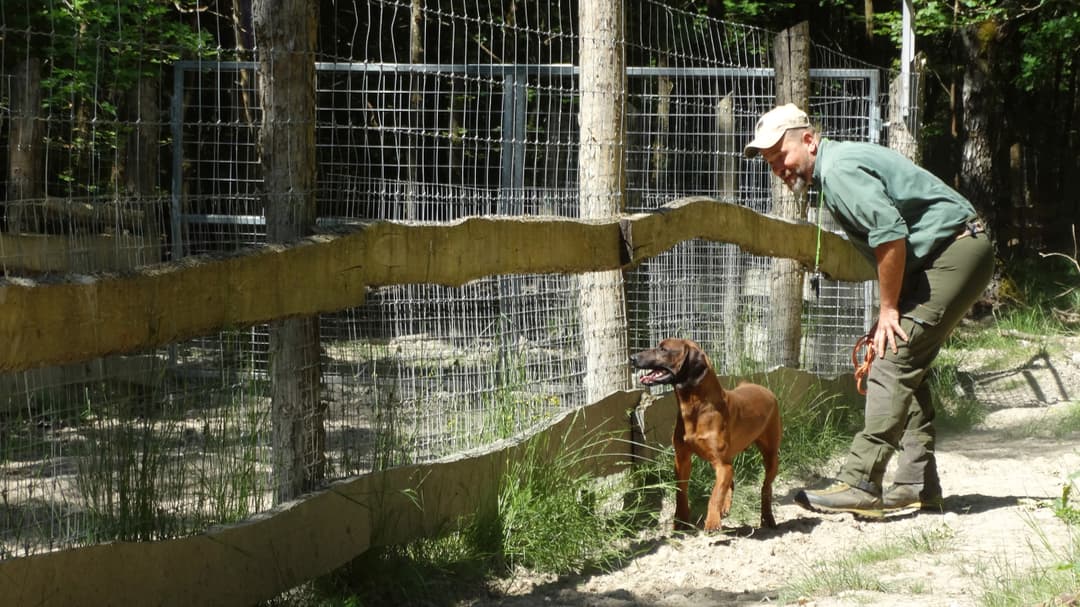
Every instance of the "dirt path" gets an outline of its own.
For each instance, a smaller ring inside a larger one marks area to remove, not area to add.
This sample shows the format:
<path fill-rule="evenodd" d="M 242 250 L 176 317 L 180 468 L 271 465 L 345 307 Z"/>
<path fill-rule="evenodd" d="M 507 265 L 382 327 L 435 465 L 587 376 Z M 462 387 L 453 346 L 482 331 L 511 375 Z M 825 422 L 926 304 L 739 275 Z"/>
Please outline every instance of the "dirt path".
<path fill-rule="evenodd" d="M 803 579 L 836 577 L 838 560 L 855 549 L 932 542 L 940 548 L 932 553 L 907 549 L 898 556 L 867 566 L 848 569 L 865 575 L 887 587 L 887 591 L 862 591 L 791 598 L 792 604 L 813 606 L 964 607 L 980 605 L 981 595 L 1001 577 L 1015 578 L 1034 566 L 1059 562 L 1052 550 L 1062 551 L 1070 545 L 1069 528 L 1042 504 L 1059 496 L 1070 475 L 1080 470 L 1080 434 L 1056 435 L 1060 418 L 1080 394 L 1080 341 L 1072 339 L 1046 356 L 1033 356 L 1006 372 L 973 373 L 980 400 L 987 399 L 995 409 L 975 430 L 939 440 L 939 468 L 946 494 L 946 514 L 917 514 L 881 522 L 856 521 L 850 515 L 817 515 L 795 506 L 791 497 L 801 485 L 783 484 L 777 488 L 777 530 L 734 528 L 722 535 L 694 534 L 679 537 L 667 533 L 650 544 L 649 551 L 612 573 L 555 579 L 521 575 L 492 589 L 490 596 L 465 603 L 468 607 L 506 606 L 633 607 L 731 606 L 778 604 L 780 591 Z M 1021 407 L 1000 406 L 1010 402 L 1026 405 Z"/>

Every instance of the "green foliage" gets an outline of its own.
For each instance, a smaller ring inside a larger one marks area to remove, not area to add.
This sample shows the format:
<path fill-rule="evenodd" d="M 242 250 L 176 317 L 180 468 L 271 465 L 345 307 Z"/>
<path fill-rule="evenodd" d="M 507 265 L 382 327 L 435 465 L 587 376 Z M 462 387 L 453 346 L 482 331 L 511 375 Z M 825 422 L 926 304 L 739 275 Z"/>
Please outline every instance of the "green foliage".
<path fill-rule="evenodd" d="M 259 462 L 265 459 L 260 437 L 269 432 L 269 412 L 264 401 L 252 388 L 211 398 L 201 409 L 200 424 L 193 424 L 186 416 L 184 399 L 166 400 L 157 392 L 131 392 L 130 385 L 103 382 L 87 386 L 80 439 L 71 444 L 76 470 L 74 484 L 87 508 L 87 522 L 79 531 L 90 541 L 125 540 L 154 540 L 178 537 L 213 524 L 237 522 L 264 508 L 267 481 Z M 190 459 L 195 449 L 205 450 L 206 458 Z"/>
<path fill-rule="evenodd" d="M 1060 257 L 1050 257 L 1042 259 L 1023 259 L 1010 262 L 1004 269 L 1002 305 L 996 313 L 999 330 L 1009 330 L 1032 334 L 1063 334 L 1075 331 L 1077 327 L 1069 323 L 1069 318 L 1080 312 L 1080 274 L 1075 265 Z"/>
<path fill-rule="evenodd" d="M 26 50 L 5 55 L 5 59 L 26 53 L 44 60 L 46 68 L 42 80 L 44 110 L 52 114 L 74 119 L 68 130 L 51 129 L 50 144 L 61 148 L 76 158 L 119 149 L 127 124 L 135 121 L 126 117 L 127 96 L 140 80 L 149 80 L 157 90 L 163 86 L 162 67 L 179 59 L 208 56 L 214 46 L 207 31 L 192 28 L 179 18 L 177 4 L 163 0 L 126 0 L 122 2 L 99 2 L 88 0 L 74 0 L 69 2 L 17 0 L 0 5 L 3 23 L 15 29 L 9 43 L 26 46 Z M 77 160 L 57 171 L 56 178 L 77 193 L 96 193 L 103 185 L 81 175 L 89 161 Z"/>
<path fill-rule="evenodd" d="M 1080 8 L 1073 0 L 1041 1 L 1038 17 L 1024 20 L 1019 27 L 1022 53 L 1020 75 L 1018 83 L 1024 90 L 1031 92 L 1043 84 L 1056 82 L 1060 92 L 1065 92 L 1068 86 L 1067 79 L 1057 78 L 1055 72 L 1061 68 L 1058 62 L 1046 60 L 1052 57 L 1060 57 L 1064 63 L 1069 64 L 1075 60 L 1076 55 L 1075 50 L 1080 44 Z"/>
<path fill-rule="evenodd" d="M 1052 435 L 1056 438 L 1066 438 L 1080 430 L 1080 401 L 1069 403 L 1061 417 L 1057 418 L 1052 429 Z"/>
<path fill-rule="evenodd" d="M 1080 525 L 1080 510 L 1076 507 L 1072 498 L 1072 491 L 1074 487 L 1071 481 L 1077 477 L 1077 474 L 1073 474 L 1069 483 L 1064 485 L 1062 489 L 1061 495 L 1052 502 L 1051 507 L 1057 517 L 1071 526 L 1076 526 Z"/>
<path fill-rule="evenodd" d="M 591 567 L 609 569 L 622 561 L 628 553 L 623 540 L 633 532 L 628 523 L 637 517 L 623 509 L 622 497 L 632 488 L 616 479 L 599 479 L 587 471 L 587 461 L 595 456 L 605 441 L 604 437 L 594 437 L 595 442 L 577 445 L 560 442 L 552 458 L 546 438 L 541 437 L 529 441 L 521 458 L 509 466 L 499 498 L 498 527 L 501 532 L 501 554 L 508 566 L 553 573 L 569 573 Z"/>
<path fill-rule="evenodd" d="M 918 35 L 925 38 L 951 35 L 956 28 L 991 20 L 1004 20 L 1010 18 L 1010 8 L 1003 3 L 986 0 L 961 0 L 957 2 L 950 0 L 929 0 L 914 3 L 913 26 Z M 902 10 L 875 12 L 874 33 L 888 36 L 899 48 L 902 34 Z"/>
<path fill-rule="evenodd" d="M 561 406 L 559 397 L 536 392 L 529 376 L 526 357 L 519 353 L 510 353 L 496 363 L 499 379 L 494 390 L 481 395 L 482 402 L 483 429 L 479 438 L 480 443 L 488 443 L 497 440 L 511 437 L 522 430 L 551 417 L 552 413 L 558 411 Z"/>
<path fill-rule="evenodd" d="M 232 453 L 230 457 L 221 457 L 216 466 L 200 468 L 196 473 L 198 488 L 197 512 L 206 512 L 213 523 L 228 523 L 241 520 L 266 507 L 262 500 L 269 490 L 269 480 L 261 471 L 260 461 L 266 457 L 261 444 L 263 437 L 271 432 L 270 412 L 266 400 L 257 396 L 257 390 L 253 385 L 221 403 L 219 417 L 205 420 L 206 449 L 212 453 Z"/>
<path fill-rule="evenodd" d="M 827 393 L 819 388 L 812 388 L 805 393 L 793 394 L 786 387 L 770 386 L 780 399 L 784 430 L 783 440 L 781 446 L 781 470 L 783 474 L 798 477 L 805 476 L 818 470 L 849 445 L 854 433 L 861 427 L 863 406 L 861 402 L 849 402 L 839 395 Z"/>
<path fill-rule="evenodd" d="M 1073 0 L 1047 0 L 1030 4 L 981 0 L 962 0 L 958 2 L 938 0 L 915 3 L 914 28 L 924 45 L 931 47 L 946 47 L 956 29 L 984 23 L 1011 24 L 1015 27 L 1019 44 L 1019 72 L 1016 84 L 1023 90 L 1031 92 L 1050 83 L 1055 83 L 1063 93 L 1068 88 L 1068 78 L 1057 78 L 1057 72 L 1073 63 L 1077 46 L 1080 42 L 1080 9 Z M 875 13 L 875 33 L 889 38 L 899 48 L 901 41 L 902 12 L 898 10 Z M 1048 61 L 1049 57 L 1060 57 L 1062 62 Z M 987 35 L 997 35 L 995 26 Z"/>
<path fill-rule="evenodd" d="M 389 388 L 377 392 L 377 401 L 373 409 L 373 430 L 375 441 L 371 454 L 373 470 L 384 470 L 394 467 L 413 463 L 413 448 L 416 438 L 415 425 L 408 422 L 409 409 L 403 406 L 397 391 L 397 384 L 390 381 Z"/>
<path fill-rule="evenodd" d="M 174 10 L 174 3 L 161 0 L 133 0 L 117 3 L 77 0 L 73 2 L 48 2 L 27 11 L 52 27 L 51 45 L 45 51 L 50 60 L 71 70 L 69 74 L 79 76 L 77 86 L 100 79 L 121 91 L 140 76 L 156 76 L 149 66 L 171 63 L 179 59 L 203 57 L 214 47 L 207 31 L 194 30 L 182 21 Z"/>
<path fill-rule="evenodd" d="M 699 0 L 675 0 L 667 3 L 671 6 L 685 10 L 694 11 L 701 13 L 708 11 L 728 21 L 738 23 L 750 25 L 763 26 L 783 17 L 797 7 L 797 3 L 789 0 L 725 0 L 721 3 L 710 3 L 706 5 Z"/>
<path fill-rule="evenodd" d="M 176 426 L 170 424 L 161 429 L 145 419 L 135 424 L 107 422 L 109 439 L 100 441 L 80 459 L 76 484 L 90 512 L 91 526 L 87 533 L 92 540 L 154 540 L 178 535 L 177 522 L 160 506 L 164 500 L 163 473 L 167 467 L 169 455 L 165 448 L 168 443 L 175 441 L 177 434 Z"/>
<path fill-rule="evenodd" d="M 746 23 L 756 23 L 792 9 L 795 5 L 795 2 L 747 0 L 724 0 L 725 18 L 731 21 Z"/>

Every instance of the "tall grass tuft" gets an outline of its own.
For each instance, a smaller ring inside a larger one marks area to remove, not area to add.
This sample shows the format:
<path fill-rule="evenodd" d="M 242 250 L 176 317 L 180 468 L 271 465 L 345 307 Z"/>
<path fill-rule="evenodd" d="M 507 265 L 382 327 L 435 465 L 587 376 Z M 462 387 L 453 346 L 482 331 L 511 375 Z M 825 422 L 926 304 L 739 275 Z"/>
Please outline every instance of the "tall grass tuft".
<path fill-rule="evenodd" d="M 447 604 L 456 592 L 474 592 L 481 579 L 501 576 L 520 568 L 539 573 L 558 574 L 588 570 L 610 570 L 634 554 L 634 539 L 642 521 L 656 521 L 644 514 L 649 502 L 636 497 L 651 491 L 665 491 L 664 487 L 642 486 L 643 479 L 653 479 L 652 473 L 635 471 L 600 477 L 593 473 L 593 462 L 615 438 L 593 433 L 575 443 L 563 437 L 547 438 L 543 435 L 527 440 L 507 466 L 502 478 L 495 512 L 478 512 L 438 538 L 416 540 L 405 545 L 371 549 L 340 570 L 275 599 L 270 605 L 318 605 Z"/>
<path fill-rule="evenodd" d="M 204 448 L 213 456 L 201 458 L 195 473 L 197 488 L 196 512 L 202 513 L 209 518 L 208 523 L 225 523 L 237 521 L 263 509 L 270 490 L 268 477 L 260 463 L 265 438 L 270 432 L 270 409 L 256 382 L 240 384 L 238 390 L 217 398 L 222 398 L 212 409 L 216 415 L 207 415 L 203 421 Z"/>
<path fill-rule="evenodd" d="M 92 402 L 89 390 L 87 394 L 87 423 L 91 429 L 87 440 L 78 442 L 76 486 L 87 508 L 88 524 L 84 534 L 89 541 L 122 540 L 152 540 L 177 536 L 182 530 L 182 522 L 168 504 L 168 499 L 175 494 L 174 486 L 183 484 L 183 479 L 168 478 L 166 472 L 173 469 L 181 433 L 178 423 L 160 414 L 160 400 L 156 394 L 127 393 L 102 381 L 95 391 L 108 396 L 103 404 Z"/>
<path fill-rule="evenodd" d="M 792 394 L 791 388 L 770 386 L 780 399 L 784 430 L 781 446 L 781 473 L 789 477 L 804 477 L 817 472 L 850 444 L 855 432 L 862 426 L 863 406 L 861 401 L 851 402 L 839 395 L 828 393 L 818 387 L 813 387 L 804 393 Z"/>
<path fill-rule="evenodd" d="M 627 538 L 635 534 L 632 521 L 641 519 L 627 509 L 624 497 L 636 489 L 630 485 L 640 477 L 627 473 L 599 479 L 590 470 L 590 459 L 600 456 L 601 449 L 610 437 L 590 435 L 581 443 L 549 445 L 545 435 L 530 440 L 523 448 L 523 455 L 509 466 L 499 498 L 498 525 L 501 536 L 501 554 L 509 568 L 520 567 L 548 573 L 568 573 L 589 568 L 608 569 L 622 562 L 627 556 Z"/>

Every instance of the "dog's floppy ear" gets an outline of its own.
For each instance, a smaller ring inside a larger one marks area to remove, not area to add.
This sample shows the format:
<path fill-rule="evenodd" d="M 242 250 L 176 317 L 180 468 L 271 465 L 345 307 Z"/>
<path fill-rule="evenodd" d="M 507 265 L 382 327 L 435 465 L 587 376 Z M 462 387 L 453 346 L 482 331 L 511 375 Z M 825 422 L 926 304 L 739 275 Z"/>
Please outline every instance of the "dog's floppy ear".
<path fill-rule="evenodd" d="M 709 371 L 709 363 L 705 354 L 699 347 L 686 347 L 682 364 L 680 369 L 682 378 L 681 384 L 685 386 L 694 386 L 698 385 Z"/>

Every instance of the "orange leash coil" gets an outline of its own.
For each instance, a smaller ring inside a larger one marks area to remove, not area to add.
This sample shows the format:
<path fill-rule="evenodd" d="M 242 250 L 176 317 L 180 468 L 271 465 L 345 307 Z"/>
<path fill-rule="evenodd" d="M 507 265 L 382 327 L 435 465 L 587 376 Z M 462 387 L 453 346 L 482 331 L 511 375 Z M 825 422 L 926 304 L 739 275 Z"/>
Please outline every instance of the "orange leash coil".
<path fill-rule="evenodd" d="M 852 363 L 855 369 L 854 375 L 858 392 L 863 396 L 867 393 L 864 381 L 869 374 L 871 367 L 876 355 L 874 349 L 871 335 L 867 334 L 859 338 L 856 342 L 852 352 Z M 865 353 L 860 356 L 860 352 L 865 349 Z"/>

